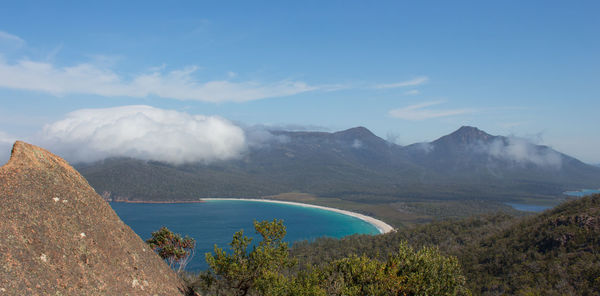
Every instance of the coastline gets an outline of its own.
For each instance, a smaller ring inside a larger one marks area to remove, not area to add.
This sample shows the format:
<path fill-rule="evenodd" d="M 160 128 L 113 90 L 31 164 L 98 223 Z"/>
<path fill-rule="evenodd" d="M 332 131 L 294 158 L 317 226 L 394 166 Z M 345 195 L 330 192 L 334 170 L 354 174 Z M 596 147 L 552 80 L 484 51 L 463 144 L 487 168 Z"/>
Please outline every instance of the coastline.
<path fill-rule="evenodd" d="M 205 202 L 202 200 L 182 201 L 152 201 L 134 200 L 106 200 L 109 202 L 122 203 L 126 203 L 153 204 L 164 204 L 183 203 L 201 203 Z"/>
<path fill-rule="evenodd" d="M 357 218 L 366 222 L 372 225 L 382 234 L 388 233 L 394 231 L 394 228 L 388 224 L 382 221 L 372 217 L 357 213 L 345 210 L 334 208 L 310 204 L 305 203 L 285 201 L 266 199 L 224 198 L 202 198 L 201 201 L 223 201 L 232 200 L 241 201 L 262 202 L 275 203 L 291 205 L 305 207 L 315 208 L 339 213 L 349 216 Z"/>

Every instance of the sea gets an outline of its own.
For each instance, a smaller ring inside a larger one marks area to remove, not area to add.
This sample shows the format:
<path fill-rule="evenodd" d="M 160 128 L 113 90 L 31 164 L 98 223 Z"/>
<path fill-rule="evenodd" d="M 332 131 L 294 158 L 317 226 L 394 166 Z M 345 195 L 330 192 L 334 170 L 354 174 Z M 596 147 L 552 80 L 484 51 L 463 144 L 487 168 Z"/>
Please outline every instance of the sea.
<path fill-rule="evenodd" d="M 510 203 L 508 202 L 504 204 L 506 204 L 510 206 L 519 211 L 532 212 L 542 212 L 553 207 L 554 206 L 544 205 L 523 204 L 519 203 Z"/>
<path fill-rule="evenodd" d="M 570 196 L 577 197 L 581 197 L 589 195 L 596 194 L 600 193 L 600 189 L 581 189 L 583 190 L 575 191 L 567 191 L 562 194 L 564 194 Z"/>
<path fill-rule="evenodd" d="M 544 211 L 553 207 L 554 206 L 546 205 L 525 204 L 517 203 L 508 203 L 508 202 L 504 203 L 512 207 L 517 210 L 521 211 L 532 212 L 540 212 Z M 563 192 L 563 194 L 572 197 L 583 197 L 589 195 L 596 194 L 600 193 L 600 189 L 584 189 L 576 191 L 569 191 Z"/>
<path fill-rule="evenodd" d="M 320 209 L 285 204 L 232 200 L 212 200 L 200 203 L 126 203 L 110 202 L 112 207 L 122 220 L 136 232 L 141 238 L 145 240 L 151 237 L 151 233 L 165 226 L 174 232 L 192 237 L 196 240 L 196 251 L 186 270 L 193 272 L 208 269 L 205 259 L 205 253 L 213 252 L 215 244 L 222 248 L 227 249 L 234 233 L 241 230 L 255 242 L 259 240 L 253 226 L 253 221 L 281 219 L 286 227 L 287 233 L 285 240 L 290 243 L 303 240 L 313 240 L 319 237 L 333 237 L 338 238 L 353 234 L 376 234 L 380 233 L 374 226 L 360 219 L 339 213 Z"/>

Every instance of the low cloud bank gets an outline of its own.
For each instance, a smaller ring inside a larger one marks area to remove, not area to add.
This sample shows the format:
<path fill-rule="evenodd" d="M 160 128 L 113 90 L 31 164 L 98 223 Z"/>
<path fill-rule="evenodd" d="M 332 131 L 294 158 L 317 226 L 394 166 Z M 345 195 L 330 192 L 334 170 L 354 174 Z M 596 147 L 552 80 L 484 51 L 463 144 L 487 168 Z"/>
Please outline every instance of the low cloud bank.
<path fill-rule="evenodd" d="M 72 162 L 89 162 L 111 157 L 130 157 L 148 160 L 154 160 L 177 164 L 189 162 L 209 162 L 217 160 L 224 160 L 238 157 L 247 147 L 246 137 L 243 129 L 221 117 L 197 115 L 140 105 L 100 109 L 83 109 L 69 113 L 64 119 L 45 126 L 37 142 Z"/>
<path fill-rule="evenodd" d="M 497 139 L 488 144 L 482 145 L 478 148 L 489 154 L 490 156 L 514 162 L 520 164 L 532 163 L 539 166 L 543 166 L 559 168 L 562 164 L 562 156 L 548 147 L 535 145 L 524 139 L 513 137 L 509 137 L 504 139 L 506 140 Z"/>

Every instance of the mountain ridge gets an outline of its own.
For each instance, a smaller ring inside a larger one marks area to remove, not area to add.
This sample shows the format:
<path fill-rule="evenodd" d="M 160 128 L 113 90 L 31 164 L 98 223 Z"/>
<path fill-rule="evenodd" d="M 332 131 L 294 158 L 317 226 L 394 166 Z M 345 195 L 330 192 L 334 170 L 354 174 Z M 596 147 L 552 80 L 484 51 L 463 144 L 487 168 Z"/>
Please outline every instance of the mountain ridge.
<path fill-rule="evenodd" d="M 156 162 L 131 159 L 114 159 L 80 166 L 82 172 L 98 192 L 126 199 L 147 199 L 190 200 L 202 197 L 260 197 L 288 192 L 301 192 L 327 197 L 376 202 L 389 202 L 402 199 L 470 199 L 513 200 L 521 198 L 560 199 L 563 191 L 600 185 L 600 170 L 545 146 L 532 144 L 522 139 L 491 135 L 475 127 L 463 126 L 454 132 L 430 142 L 401 146 L 390 143 L 361 126 L 337 132 L 270 131 L 282 141 L 272 141 L 266 147 L 250 148 L 240 159 L 214 162 L 210 164 L 188 164 L 177 166 Z"/>

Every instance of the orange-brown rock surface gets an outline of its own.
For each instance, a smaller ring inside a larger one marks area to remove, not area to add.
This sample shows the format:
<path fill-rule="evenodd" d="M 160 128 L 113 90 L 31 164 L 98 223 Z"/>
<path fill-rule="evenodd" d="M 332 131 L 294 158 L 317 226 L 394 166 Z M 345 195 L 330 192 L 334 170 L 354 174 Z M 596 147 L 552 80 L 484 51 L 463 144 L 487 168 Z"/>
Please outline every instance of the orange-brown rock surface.
<path fill-rule="evenodd" d="M 184 287 L 176 275 L 161 258 L 152 251 L 128 226 L 123 223 L 109 205 L 92 189 L 84 178 L 64 160 L 41 148 L 21 142 L 16 142 L 9 162 L 0 168 L 0 295 L 185 295 Z"/>

